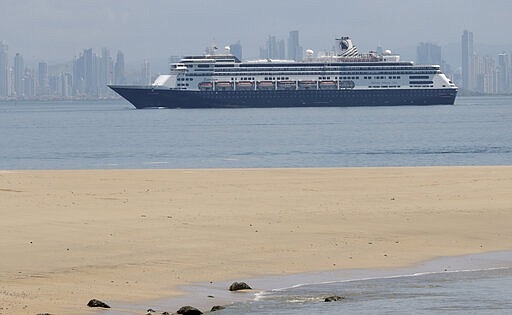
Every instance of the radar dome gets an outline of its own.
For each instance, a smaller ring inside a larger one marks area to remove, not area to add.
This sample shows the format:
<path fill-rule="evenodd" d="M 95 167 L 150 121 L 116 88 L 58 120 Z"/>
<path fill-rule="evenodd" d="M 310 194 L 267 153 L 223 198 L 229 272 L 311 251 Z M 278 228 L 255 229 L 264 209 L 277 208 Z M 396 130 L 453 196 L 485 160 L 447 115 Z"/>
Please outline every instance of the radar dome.
<path fill-rule="evenodd" d="M 229 47 L 231 46 L 225 46 L 224 48 L 226 53 L 230 53 L 231 48 Z"/>
<path fill-rule="evenodd" d="M 306 50 L 306 55 L 309 56 L 313 56 L 314 52 L 313 50 L 309 49 Z"/>
<path fill-rule="evenodd" d="M 384 55 L 391 55 L 392 53 L 392 51 L 388 49 L 384 51 Z"/>

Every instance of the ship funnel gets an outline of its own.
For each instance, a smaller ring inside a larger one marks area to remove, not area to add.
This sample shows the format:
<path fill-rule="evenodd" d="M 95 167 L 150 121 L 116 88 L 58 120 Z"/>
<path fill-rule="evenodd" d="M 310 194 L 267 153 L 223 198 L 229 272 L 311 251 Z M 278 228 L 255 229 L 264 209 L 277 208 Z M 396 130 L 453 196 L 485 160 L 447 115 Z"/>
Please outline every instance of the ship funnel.
<path fill-rule="evenodd" d="M 336 38 L 336 52 L 338 56 L 345 57 L 357 57 L 359 54 L 356 47 L 353 43 L 351 39 L 348 37 L 338 37 L 340 38 Z"/>

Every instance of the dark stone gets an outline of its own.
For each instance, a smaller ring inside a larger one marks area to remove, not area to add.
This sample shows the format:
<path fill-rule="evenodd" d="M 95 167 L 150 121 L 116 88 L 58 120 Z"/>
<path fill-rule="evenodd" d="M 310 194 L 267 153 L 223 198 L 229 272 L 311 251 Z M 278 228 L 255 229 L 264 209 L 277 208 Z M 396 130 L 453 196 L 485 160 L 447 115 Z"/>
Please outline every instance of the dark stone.
<path fill-rule="evenodd" d="M 224 306 L 216 305 L 217 306 L 213 306 L 210 311 L 211 312 L 213 312 L 225 309 L 225 307 Z"/>
<path fill-rule="evenodd" d="M 248 289 L 252 289 L 249 285 L 244 282 L 233 282 L 229 288 L 229 291 L 235 291 Z"/>
<path fill-rule="evenodd" d="M 146 311 L 149 313 L 152 313 L 156 311 L 150 308 Z"/>
<path fill-rule="evenodd" d="M 96 299 L 93 299 L 88 302 L 87 306 L 91 307 L 95 307 L 110 308 L 110 306 L 103 302 Z"/>
<path fill-rule="evenodd" d="M 340 301 L 345 299 L 345 297 L 339 296 L 333 295 L 335 296 L 330 296 L 325 298 L 324 301 L 325 302 L 327 302 Z"/>
<path fill-rule="evenodd" d="M 177 312 L 177 314 L 190 315 L 197 315 L 204 314 L 199 310 L 191 306 L 182 306 Z"/>
<path fill-rule="evenodd" d="M 54 314 L 48 313 L 39 313 L 36 315 L 52 315 Z M 0 309 L 1 311 L 1 307 Z"/>
<path fill-rule="evenodd" d="M 171 315 L 169 313 L 165 311 L 165 312 L 162 313 L 162 315 Z"/>

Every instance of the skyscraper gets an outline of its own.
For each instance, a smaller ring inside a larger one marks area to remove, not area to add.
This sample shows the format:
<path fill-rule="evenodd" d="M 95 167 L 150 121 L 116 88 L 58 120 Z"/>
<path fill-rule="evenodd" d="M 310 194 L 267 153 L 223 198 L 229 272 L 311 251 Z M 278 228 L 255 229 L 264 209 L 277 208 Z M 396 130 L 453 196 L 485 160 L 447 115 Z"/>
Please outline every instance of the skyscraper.
<path fill-rule="evenodd" d="M 0 97 L 7 97 L 9 94 L 9 72 L 8 51 L 8 46 L 4 41 L 0 41 Z"/>
<path fill-rule="evenodd" d="M 475 54 L 473 63 L 474 65 L 474 71 L 475 75 L 474 84 L 472 91 L 476 91 L 480 93 L 491 94 L 497 93 L 497 69 L 495 60 L 489 56 L 476 56 Z"/>
<path fill-rule="evenodd" d="M 277 43 L 277 59 L 282 59 L 283 61 L 286 57 L 285 51 L 286 49 L 285 41 L 281 39 Z"/>
<path fill-rule="evenodd" d="M 149 85 L 152 83 L 151 78 L 151 67 L 149 61 L 145 60 L 142 66 L 141 73 L 140 83 L 143 85 Z"/>
<path fill-rule="evenodd" d="M 114 67 L 114 83 L 117 84 L 124 84 L 126 83 L 125 74 L 125 66 L 124 55 L 120 50 L 117 54 L 116 61 Z"/>
<path fill-rule="evenodd" d="M 273 36 L 269 35 L 267 39 L 266 44 L 264 48 L 260 48 L 260 58 L 263 59 L 275 59 L 277 55 L 277 42 L 275 36 Z"/>
<path fill-rule="evenodd" d="M 233 44 L 230 45 L 230 50 L 232 55 L 236 56 L 239 60 L 242 60 L 243 55 L 242 46 L 240 42 L 240 40 L 238 40 L 237 43 Z"/>
<path fill-rule="evenodd" d="M 302 47 L 300 47 L 299 40 L 299 31 L 295 30 L 289 32 L 288 43 L 288 51 L 287 58 L 291 60 L 299 61 L 302 60 Z"/>
<path fill-rule="evenodd" d="M 266 42 L 266 46 L 264 48 L 260 48 L 260 58 L 265 59 L 285 59 L 285 44 L 284 40 L 278 40 L 275 36 L 269 35 L 269 36 Z"/>
<path fill-rule="evenodd" d="M 466 90 L 474 90 L 475 86 L 474 79 L 475 75 L 474 68 L 474 62 L 473 39 L 473 33 L 469 31 L 465 30 L 463 33 L 461 42 L 462 54 L 462 87 Z"/>
<path fill-rule="evenodd" d="M 48 65 L 46 62 L 39 62 L 38 65 L 38 77 L 37 75 L 38 81 L 38 95 L 41 96 L 46 96 L 50 94 L 49 87 Z"/>
<path fill-rule="evenodd" d="M 17 97 L 20 97 L 24 95 L 24 75 L 25 69 L 23 56 L 19 53 L 16 53 L 15 57 L 14 58 L 14 92 Z"/>
<path fill-rule="evenodd" d="M 420 43 L 417 48 L 417 58 L 416 60 L 418 64 L 423 64 L 442 65 L 442 58 L 441 47 L 437 45 L 430 43 Z"/>
<path fill-rule="evenodd" d="M 97 57 L 93 52 L 93 48 L 88 49 L 84 50 L 83 55 L 84 62 L 84 66 L 85 74 L 84 72 L 85 86 L 85 93 L 90 96 L 98 96 L 98 82 L 97 61 Z"/>
<path fill-rule="evenodd" d="M 99 64 L 99 86 L 100 94 L 103 95 L 110 93 L 107 84 L 113 84 L 113 61 L 110 55 L 110 51 L 106 48 L 102 48 L 101 58 Z"/>
<path fill-rule="evenodd" d="M 498 54 L 498 87 L 497 89 L 498 93 L 506 93 L 510 92 L 510 76 L 509 78 L 510 67 L 508 55 L 506 53 L 505 53 Z"/>

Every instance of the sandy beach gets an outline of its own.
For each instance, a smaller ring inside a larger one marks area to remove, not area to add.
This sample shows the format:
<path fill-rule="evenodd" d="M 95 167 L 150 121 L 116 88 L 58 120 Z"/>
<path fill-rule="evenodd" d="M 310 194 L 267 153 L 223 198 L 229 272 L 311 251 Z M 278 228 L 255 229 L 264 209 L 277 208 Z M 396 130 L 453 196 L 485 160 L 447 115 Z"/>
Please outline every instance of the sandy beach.
<path fill-rule="evenodd" d="M 178 287 L 189 283 L 328 270 L 348 268 L 374 268 L 407 266 L 432 258 L 512 249 L 512 166 L 483 167 L 414 167 L 392 168 L 302 169 L 101 170 L 65 171 L 0 171 L 0 314 L 83 314 L 92 311 L 85 305 L 92 297 L 105 301 L 142 301 L 180 294 Z"/>

